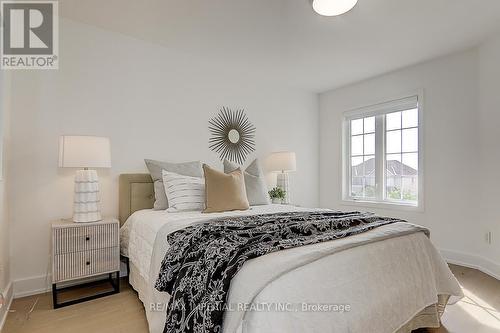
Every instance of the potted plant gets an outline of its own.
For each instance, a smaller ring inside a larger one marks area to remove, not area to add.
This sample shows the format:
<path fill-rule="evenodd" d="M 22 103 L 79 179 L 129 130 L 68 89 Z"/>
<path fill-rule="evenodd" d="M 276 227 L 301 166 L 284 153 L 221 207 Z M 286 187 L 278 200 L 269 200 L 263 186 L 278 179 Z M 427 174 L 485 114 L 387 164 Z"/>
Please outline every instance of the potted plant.
<path fill-rule="evenodd" d="M 286 197 L 286 193 L 282 188 L 278 187 L 275 187 L 269 191 L 269 195 L 272 200 L 272 203 L 277 204 L 281 204 L 285 198 Z"/>

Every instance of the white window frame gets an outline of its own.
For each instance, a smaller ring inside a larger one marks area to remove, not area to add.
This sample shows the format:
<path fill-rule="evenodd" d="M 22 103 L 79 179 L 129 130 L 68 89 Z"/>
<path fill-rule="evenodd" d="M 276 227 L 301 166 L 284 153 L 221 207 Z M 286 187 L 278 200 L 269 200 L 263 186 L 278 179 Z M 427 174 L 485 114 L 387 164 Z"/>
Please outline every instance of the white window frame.
<path fill-rule="evenodd" d="M 424 124 L 423 120 L 424 98 L 423 90 L 407 94 L 392 98 L 388 98 L 383 102 L 368 106 L 344 112 L 342 124 L 342 172 L 341 176 L 342 184 L 342 191 L 341 196 L 343 205 L 395 209 L 417 211 L 424 211 L 424 139 L 423 130 Z M 385 195 L 385 174 L 386 134 L 385 123 L 382 117 L 377 117 L 388 113 L 401 111 L 407 109 L 406 105 L 410 104 L 413 98 L 417 98 L 418 118 L 418 150 L 419 154 L 418 165 L 418 203 L 402 202 L 384 199 Z M 350 120 L 375 116 L 375 140 L 376 186 L 377 190 L 375 199 L 365 198 L 355 198 L 351 196 L 351 154 L 350 149 L 351 135 Z"/>

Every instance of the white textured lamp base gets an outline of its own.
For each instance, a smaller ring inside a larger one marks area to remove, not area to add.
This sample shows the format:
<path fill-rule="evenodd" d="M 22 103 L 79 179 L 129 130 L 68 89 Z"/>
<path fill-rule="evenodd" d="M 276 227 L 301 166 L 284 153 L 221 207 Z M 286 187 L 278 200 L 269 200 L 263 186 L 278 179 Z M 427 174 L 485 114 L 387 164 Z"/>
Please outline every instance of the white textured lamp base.
<path fill-rule="evenodd" d="M 282 201 L 283 204 L 289 204 L 291 203 L 290 198 L 290 190 L 288 174 L 286 172 L 282 172 L 277 175 L 277 186 L 285 191 L 285 197 Z"/>
<path fill-rule="evenodd" d="M 97 172 L 94 170 L 80 170 L 76 172 L 75 181 L 74 207 L 73 218 L 73 222 L 94 222 L 102 220 L 99 206 L 100 202 L 99 187 Z"/>

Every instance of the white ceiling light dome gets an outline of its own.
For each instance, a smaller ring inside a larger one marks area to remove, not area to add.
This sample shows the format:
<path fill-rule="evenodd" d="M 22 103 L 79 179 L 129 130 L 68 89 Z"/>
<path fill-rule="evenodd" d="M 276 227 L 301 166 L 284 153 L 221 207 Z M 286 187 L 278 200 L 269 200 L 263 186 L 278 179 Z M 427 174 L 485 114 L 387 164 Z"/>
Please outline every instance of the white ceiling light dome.
<path fill-rule="evenodd" d="M 313 9 L 319 14 L 325 16 L 334 16 L 341 15 L 351 10 L 357 4 L 358 0 L 313 0 Z"/>

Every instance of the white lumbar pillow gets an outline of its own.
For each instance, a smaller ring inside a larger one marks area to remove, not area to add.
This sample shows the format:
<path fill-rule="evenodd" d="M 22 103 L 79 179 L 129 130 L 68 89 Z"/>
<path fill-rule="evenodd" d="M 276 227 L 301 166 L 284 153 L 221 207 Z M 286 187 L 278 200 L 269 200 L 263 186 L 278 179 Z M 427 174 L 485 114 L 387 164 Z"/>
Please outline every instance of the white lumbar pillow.
<path fill-rule="evenodd" d="M 203 178 L 197 177 L 186 176 L 162 170 L 162 175 L 165 192 L 168 200 L 169 208 L 166 210 L 170 212 L 181 211 L 201 211 L 204 209 L 205 199 L 205 182 Z"/>

